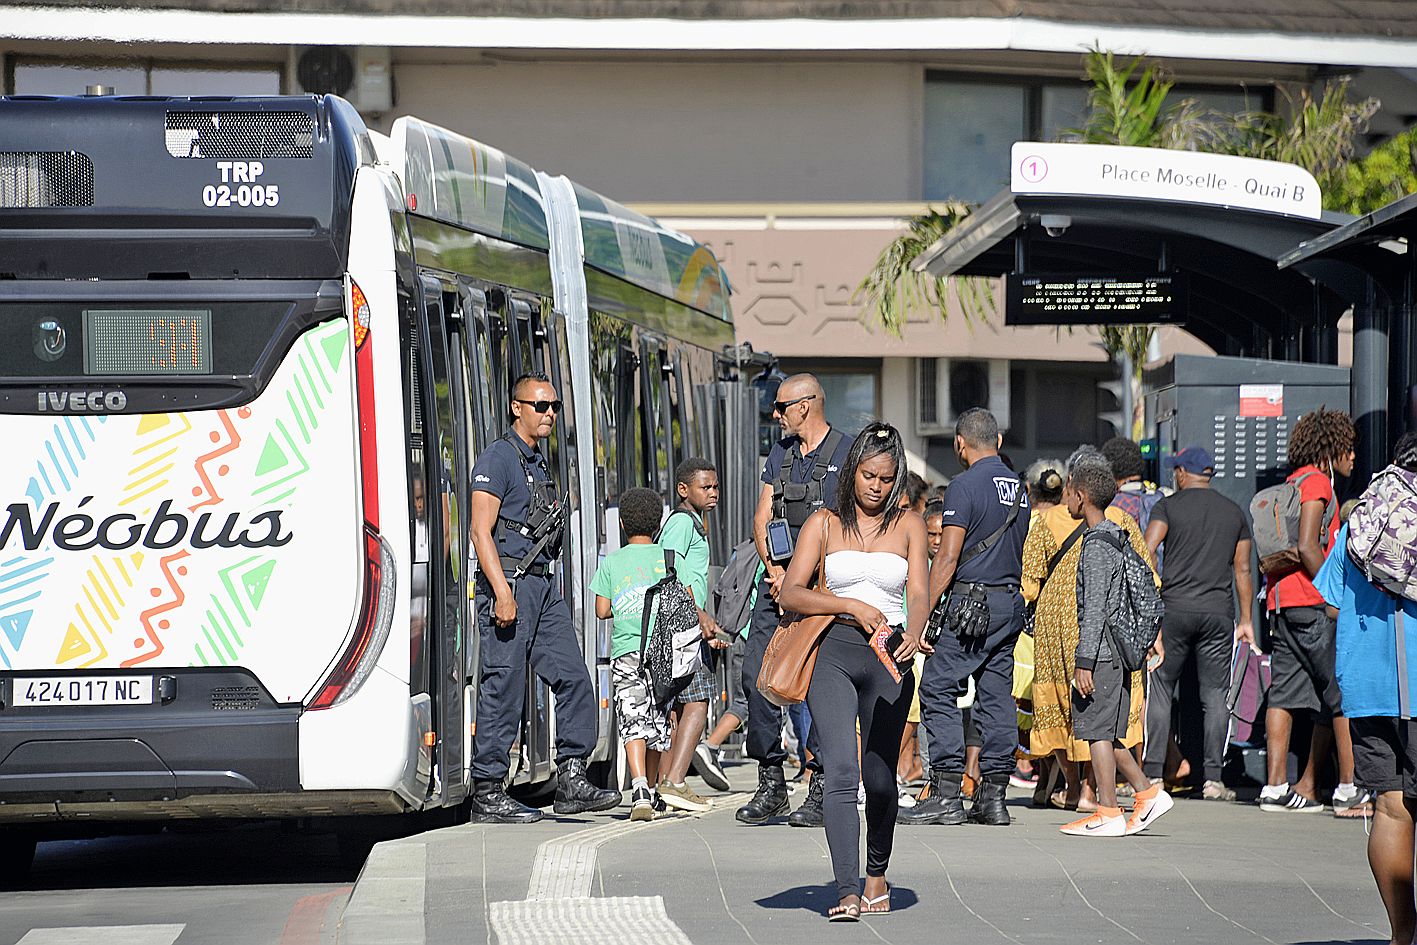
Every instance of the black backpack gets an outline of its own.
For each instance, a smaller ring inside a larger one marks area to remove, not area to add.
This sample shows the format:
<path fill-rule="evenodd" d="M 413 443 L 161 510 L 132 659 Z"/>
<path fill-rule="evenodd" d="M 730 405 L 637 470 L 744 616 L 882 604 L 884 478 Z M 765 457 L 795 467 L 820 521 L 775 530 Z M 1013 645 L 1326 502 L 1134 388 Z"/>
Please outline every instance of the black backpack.
<path fill-rule="evenodd" d="M 1087 538 L 1099 538 L 1118 551 L 1121 557 L 1123 580 L 1123 600 L 1121 608 L 1107 619 L 1106 626 L 1113 651 L 1125 670 L 1135 672 L 1145 667 L 1149 650 L 1154 645 L 1159 634 L 1164 608 L 1158 592 L 1150 566 L 1137 553 L 1125 535 L 1099 529 L 1088 533 Z"/>

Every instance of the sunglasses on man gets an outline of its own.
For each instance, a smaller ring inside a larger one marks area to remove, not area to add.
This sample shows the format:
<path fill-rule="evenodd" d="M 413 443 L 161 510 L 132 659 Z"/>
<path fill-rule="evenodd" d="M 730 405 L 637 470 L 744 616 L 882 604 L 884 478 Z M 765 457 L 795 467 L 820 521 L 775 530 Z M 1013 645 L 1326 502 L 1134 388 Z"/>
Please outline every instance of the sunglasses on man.
<path fill-rule="evenodd" d="M 516 402 L 522 404 L 529 406 L 538 414 L 545 414 L 549 410 L 559 414 L 561 412 L 563 403 L 561 399 L 551 400 L 533 400 L 516 399 Z"/>
<path fill-rule="evenodd" d="M 774 401 L 773 406 L 775 411 L 780 414 L 785 412 L 788 408 L 797 404 L 813 400 L 815 399 L 816 395 L 809 395 L 786 401 Z"/>

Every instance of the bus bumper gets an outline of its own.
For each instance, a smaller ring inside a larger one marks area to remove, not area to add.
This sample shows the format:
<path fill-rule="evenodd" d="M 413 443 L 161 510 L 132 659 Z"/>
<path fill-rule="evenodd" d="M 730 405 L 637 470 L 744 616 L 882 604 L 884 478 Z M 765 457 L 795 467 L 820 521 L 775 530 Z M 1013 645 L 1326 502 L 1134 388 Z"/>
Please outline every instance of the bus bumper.
<path fill-rule="evenodd" d="M 77 705 L 15 706 L 14 688 L 27 682 L 23 674 L 6 678 L 0 686 L 0 821 L 38 816 L 60 816 L 71 807 L 92 818 L 108 819 L 100 812 L 107 809 L 120 820 L 132 815 L 120 812 L 135 804 L 173 805 L 198 796 L 276 795 L 299 791 L 298 724 L 302 707 L 278 705 L 254 677 L 242 670 L 159 670 L 163 696 L 146 705 Z"/>

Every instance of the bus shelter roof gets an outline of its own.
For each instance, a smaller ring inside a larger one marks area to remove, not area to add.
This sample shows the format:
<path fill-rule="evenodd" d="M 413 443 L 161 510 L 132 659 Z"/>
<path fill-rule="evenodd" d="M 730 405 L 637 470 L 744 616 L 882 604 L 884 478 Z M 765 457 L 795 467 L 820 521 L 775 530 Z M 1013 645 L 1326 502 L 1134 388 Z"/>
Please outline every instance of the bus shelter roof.
<path fill-rule="evenodd" d="M 1213 155 L 1091 145 L 1043 145 L 1021 142 L 1014 147 L 1014 182 L 912 261 L 912 269 L 936 276 L 1003 276 L 1011 273 L 1108 276 L 1183 273 L 1189 286 L 1189 303 L 1183 327 L 1220 353 L 1245 356 L 1278 355 L 1304 329 L 1335 321 L 1344 307 L 1340 296 L 1302 267 L 1281 270 L 1275 263 L 1296 245 L 1333 231 L 1352 217 L 1320 211 L 1316 184 L 1296 213 L 1240 205 L 1249 174 L 1305 190 L 1313 179 L 1293 166 Z M 1102 162 L 1157 162 L 1174 160 L 1187 166 L 1188 180 L 1204 178 L 1240 184 L 1241 196 L 1225 192 L 1157 196 L 1155 176 L 1148 184 L 1108 183 L 1095 175 Z M 1020 162 L 1035 154 L 1047 156 L 1052 174 L 1071 162 L 1093 175 L 1033 184 L 1020 178 Z"/>
<path fill-rule="evenodd" d="M 1326 283 L 1341 290 L 1348 301 L 1357 303 L 1364 299 L 1363 276 L 1371 277 L 1378 288 L 1388 296 L 1388 301 L 1410 303 L 1407 277 L 1416 262 L 1412 253 L 1412 245 L 1417 234 L 1417 193 L 1404 197 L 1327 232 L 1308 238 L 1282 255 L 1277 262 L 1281 269 L 1292 268 L 1319 275 Z"/>

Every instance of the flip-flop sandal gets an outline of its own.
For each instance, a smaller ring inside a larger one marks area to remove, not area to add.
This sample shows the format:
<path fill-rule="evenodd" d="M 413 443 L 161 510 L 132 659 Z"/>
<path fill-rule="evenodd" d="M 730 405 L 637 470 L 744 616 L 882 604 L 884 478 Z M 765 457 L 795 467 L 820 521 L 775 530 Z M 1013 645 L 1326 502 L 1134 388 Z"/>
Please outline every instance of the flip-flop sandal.
<path fill-rule="evenodd" d="M 827 914 L 828 922 L 858 922 L 860 918 L 861 912 L 860 906 L 856 902 L 849 905 L 833 907 Z"/>
<path fill-rule="evenodd" d="M 1073 811 L 1077 809 L 1076 804 L 1070 806 L 1066 800 L 1066 791 L 1060 790 L 1050 795 L 1048 803 L 1052 807 L 1059 810 L 1069 811 Z"/>
<path fill-rule="evenodd" d="M 878 897 L 861 897 L 860 914 L 864 916 L 889 914 L 891 910 L 891 886 L 887 884 L 886 892 Z"/>

